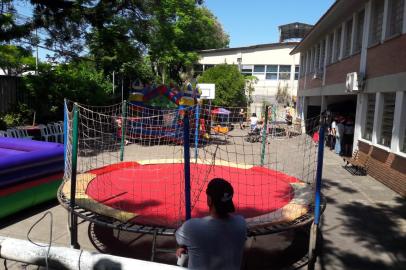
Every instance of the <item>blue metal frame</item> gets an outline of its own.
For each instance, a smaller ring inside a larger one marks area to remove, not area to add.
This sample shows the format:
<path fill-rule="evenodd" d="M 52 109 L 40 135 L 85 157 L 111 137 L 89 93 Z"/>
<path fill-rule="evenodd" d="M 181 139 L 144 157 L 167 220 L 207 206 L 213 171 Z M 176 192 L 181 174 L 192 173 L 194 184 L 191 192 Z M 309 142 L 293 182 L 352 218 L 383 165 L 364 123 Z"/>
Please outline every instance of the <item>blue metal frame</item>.
<path fill-rule="evenodd" d="M 188 221 L 191 217 L 191 197 L 190 174 L 190 134 L 189 115 L 189 111 L 187 108 L 182 111 L 184 112 L 183 119 L 183 128 L 184 134 L 183 132 L 184 146 L 184 166 L 185 186 L 185 217 Z"/>
<path fill-rule="evenodd" d="M 195 162 L 197 162 L 198 156 L 198 148 L 199 130 L 199 105 L 197 104 L 195 108 Z"/>
<path fill-rule="evenodd" d="M 322 170 L 323 166 L 324 150 L 324 138 L 325 132 L 324 119 L 322 118 L 320 127 L 319 132 L 318 153 L 317 165 L 316 180 L 315 201 L 315 213 L 314 222 L 317 226 L 319 224 L 321 211 L 321 192 Z"/>

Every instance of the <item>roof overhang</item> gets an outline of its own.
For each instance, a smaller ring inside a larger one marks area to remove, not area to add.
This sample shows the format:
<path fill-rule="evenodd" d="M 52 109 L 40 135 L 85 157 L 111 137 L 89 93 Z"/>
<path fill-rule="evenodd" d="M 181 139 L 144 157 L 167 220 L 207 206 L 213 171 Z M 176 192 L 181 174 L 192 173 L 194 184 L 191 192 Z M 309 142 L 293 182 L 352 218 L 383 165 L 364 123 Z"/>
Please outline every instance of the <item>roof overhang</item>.
<path fill-rule="evenodd" d="M 248 46 L 242 47 L 226 48 L 212 49 L 202 50 L 198 52 L 202 54 L 207 53 L 225 52 L 236 51 L 240 51 L 258 49 L 267 49 L 265 48 L 273 49 L 277 48 L 290 47 L 298 45 L 298 42 L 283 42 L 279 43 L 275 43 L 261 44 Z"/>
<path fill-rule="evenodd" d="M 362 8 L 368 0 L 347 1 L 349 0 L 337 0 L 318 21 L 315 25 L 307 34 L 299 44 L 292 50 L 290 54 L 294 54 L 302 52 L 306 50 L 320 40 L 320 38 L 332 32 L 337 26 L 341 22 L 348 19 L 352 16 L 353 12 L 357 11 Z"/>

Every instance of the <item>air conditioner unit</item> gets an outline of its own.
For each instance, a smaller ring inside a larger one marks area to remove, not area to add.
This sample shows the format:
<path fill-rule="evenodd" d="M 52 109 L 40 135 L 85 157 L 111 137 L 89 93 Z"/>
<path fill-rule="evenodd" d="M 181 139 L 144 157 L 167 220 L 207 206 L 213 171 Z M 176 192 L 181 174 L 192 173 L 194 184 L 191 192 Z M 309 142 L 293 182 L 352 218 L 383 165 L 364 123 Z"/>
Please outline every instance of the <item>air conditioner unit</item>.
<path fill-rule="evenodd" d="M 357 72 L 347 73 L 346 84 L 346 88 L 347 92 L 358 92 L 362 91 L 363 85 L 363 76 L 359 73 Z"/>

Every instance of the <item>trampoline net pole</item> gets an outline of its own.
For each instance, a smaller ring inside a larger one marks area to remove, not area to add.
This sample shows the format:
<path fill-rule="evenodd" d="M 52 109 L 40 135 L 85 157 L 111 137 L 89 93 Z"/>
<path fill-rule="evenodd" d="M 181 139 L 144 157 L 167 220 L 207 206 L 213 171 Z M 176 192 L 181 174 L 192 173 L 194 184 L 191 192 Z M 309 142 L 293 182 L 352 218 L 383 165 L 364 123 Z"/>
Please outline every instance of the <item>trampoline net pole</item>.
<path fill-rule="evenodd" d="M 126 140 L 126 120 L 127 104 L 125 100 L 124 101 L 122 105 L 122 109 L 121 124 L 121 136 L 120 155 L 120 161 L 123 161 L 124 159 L 124 148 Z"/>
<path fill-rule="evenodd" d="M 183 108 L 183 125 L 184 131 L 183 135 L 184 145 L 184 166 L 185 188 L 185 216 L 186 220 L 190 219 L 191 217 L 191 195 L 190 172 L 190 134 L 189 115 L 189 111 L 186 107 L 184 110 Z"/>
<path fill-rule="evenodd" d="M 265 117 L 263 125 L 262 135 L 262 139 L 261 156 L 261 166 L 264 166 L 265 158 L 266 147 L 267 141 L 267 134 L 268 116 L 268 106 L 265 106 Z"/>
<path fill-rule="evenodd" d="M 78 241 L 77 222 L 77 217 L 74 213 L 76 194 L 77 161 L 78 149 L 78 122 L 79 120 L 77 104 L 75 103 L 73 106 L 73 112 L 72 135 L 72 140 L 71 173 L 71 188 L 70 195 L 71 193 L 70 206 L 70 227 L 71 247 L 78 249 L 79 247 Z"/>

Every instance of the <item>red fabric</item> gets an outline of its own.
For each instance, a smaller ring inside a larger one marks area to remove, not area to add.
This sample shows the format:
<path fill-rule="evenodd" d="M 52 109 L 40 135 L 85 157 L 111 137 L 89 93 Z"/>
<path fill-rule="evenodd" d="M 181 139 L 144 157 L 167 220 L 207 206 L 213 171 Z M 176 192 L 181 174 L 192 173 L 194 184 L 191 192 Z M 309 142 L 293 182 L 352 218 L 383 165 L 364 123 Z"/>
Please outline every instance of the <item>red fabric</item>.
<path fill-rule="evenodd" d="M 58 173 L 49 176 L 38 179 L 23 183 L 11 186 L 0 190 L 0 196 L 5 196 L 24 190 L 29 189 L 33 187 L 38 186 L 42 184 L 49 183 L 55 181 L 61 180 L 63 176 L 63 173 Z"/>
<path fill-rule="evenodd" d="M 89 184 L 86 193 L 92 198 L 114 208 L 139 214 L 134 220 L 139 224 L 166 226 L 176 228 L 185 215 L 183 164 L 161 164 L 141 165 L 137 163 L 126 162 L 109 166 L 92 172 L 99 175 Z M 192 205 L 196 206 L 192 209 L 192 217 L 204 216 L 208 214 L 205 191 L 207 184 L 207 180 L 216 177 L 221 177 L 231 182 L 235 193 L 233 200 L 236 208 L 236 212 L 246 217 L 253 217 L 277 210 L 287 204 L 293 197 L 293 191 L 289 183 L 298 181 L 297 179 L 277 171 L 258 167 L 247 170 L 222 166 L 214 166 L 199 164 L 191 164 L 191 191 Z"/>

